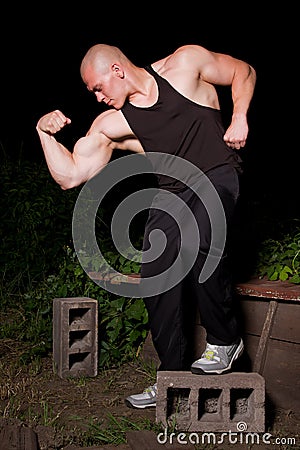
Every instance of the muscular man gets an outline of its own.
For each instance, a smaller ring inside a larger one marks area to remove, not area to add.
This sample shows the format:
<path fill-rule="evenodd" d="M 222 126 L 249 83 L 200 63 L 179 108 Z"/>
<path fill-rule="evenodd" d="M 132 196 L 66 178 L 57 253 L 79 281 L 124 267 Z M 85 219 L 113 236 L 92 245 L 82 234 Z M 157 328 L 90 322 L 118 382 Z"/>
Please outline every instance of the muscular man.
<path fill-rule="evenodd" d="M 109 162 L 114 149 L 122 149 L 147 155 L 147 152 L 163 152 L 189 161 L 208 177 L 220 197 L 228 225 L 231 221 L 239 192 L 239 174 L 241 170 L 241 160 L 237 151 L 245 146 L 248 134 L 247 114 L 253 96 L 257 73 L 251 65 L 228 55 L 212 52 L 198 45 L 188 45 L 180 47 L 173 53 L 145 68 L 134 65 L 119 48 L 99 43 L 89 49 L 83 59 L 80 70 L 82 78 L 89 91 L 95 94 L 98 102 L 103 102 L 110 108 L 95 119 L 86 135 L 78 140 L 71 152 L 56 139 L 55 134 L 72 121 L 60 111 L 56 110 L 45 115 L 38 121 L 37 129 L 50 173 L 62 189 L 69 189 L 85 182 L 93 177 Z M 220 374 L 231 370 L 232 364 L 241 354 L 244 348 L 232 303 L 231 284 L 226 261 L 226 253 L 222 257 L 217 267 L 207 281 L 199 283 L 199 273 L 208 253 L 211 236 L 210 224 L 204 205 L 193 191 L 175 179 L 163 175 L 158 177 L 159 188 L 174 193 L 189 206 L 195 216 L 201 235 L 201 241 L 196 262 L 185 278 L 169 290 L 145 299 L 153 342 L 161 363 L 158 370 L 190 370 L 194 373 Z M 141 277 L 150 277 L 171 266 L 177 255 L 180 233 L 168 214 L 160 209 L 151 209 L 146 225 L 143 250 L 150 248 L 149 237 L 152 230 L 162 229 L 171 242 L 160 261 L 142 262 Z M 187 328 L 184 324 L 184 305 L 187 301 L 187 296 L 192 296 L 198 305 L 201 321 L 207 335 L 207 346 L 201 357 L 192 362 Z M 216 85 L 230 86 L 233 104 L 232 117 L 229 127 L 225 130 L 222 121 Z M 127 405 L 139 408 L 156 406 L 156 384 L 140 394 L 129 396 L 126 400 Z M 188 233 L 189 223 L 181 232 Z"/>

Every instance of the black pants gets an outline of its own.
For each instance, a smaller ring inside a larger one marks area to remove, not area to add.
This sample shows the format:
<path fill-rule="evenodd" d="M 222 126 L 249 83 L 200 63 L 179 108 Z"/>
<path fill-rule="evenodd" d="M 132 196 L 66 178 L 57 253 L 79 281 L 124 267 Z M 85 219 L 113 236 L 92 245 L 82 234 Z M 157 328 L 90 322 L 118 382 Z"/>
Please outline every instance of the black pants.
<path fill-rule="evenodd" d="M 181 281 L 166 291 L 150 297 L 144 298 L 149 317 L 149 323 L 154 346 L 161 362 L 159 370 L 185 370 L 189 369 L 193 359 L 193 338 L 195 319 L 195 304 L 199 311 L 201 323 L 207 334 L 207 341 L 212 344 L 223 345 L 231 345 L 239 335 L 233 302 L 231 275 L 226 246 L 215 270 L 204 283 L 199 283 L 199 275 L 209 251 L 211 239 L 211 223 L 207 208 L 192 189 L 188 188 L 177 194 L 190 208 L 198 224 L 200 236 L 200 245 L 197 249 L 197 257 L 192 267 Z M 171 267 L 181 251 L 182 265 L 184 271 L 191 250 L 194 250 L 195 242 L 194 236 L 190 229 L 190 220 L 184 220 L 185 214 L 183 210 L 183 221 L 180 226 L 182 234 L 190 236 L 185 249 L 179 248 L 182 241 L 179 227 L 173 217 L 162 209 L 154 206 L 150 211 L 145 230 L 143 251 L 149 250 L 151 243 L 150 233 L 158 229 L 163 231 L 167 239 L 167 243 L 164 250 L 160 256 L 152 261 L 142 263 L 141 274 L 143 278 L 152 277 Z M 226 237 L 230 232 L 230 227 L 239 193 L 239 181 L 237 171 L 229 166 L 223 166 L 212 170 L 206 174 L 215 188 L 223 206 L 226 219 Z M 214 204 L 209 206 L 214 209 Z M 153 202 L 157 206 L 159 202 Z"/>

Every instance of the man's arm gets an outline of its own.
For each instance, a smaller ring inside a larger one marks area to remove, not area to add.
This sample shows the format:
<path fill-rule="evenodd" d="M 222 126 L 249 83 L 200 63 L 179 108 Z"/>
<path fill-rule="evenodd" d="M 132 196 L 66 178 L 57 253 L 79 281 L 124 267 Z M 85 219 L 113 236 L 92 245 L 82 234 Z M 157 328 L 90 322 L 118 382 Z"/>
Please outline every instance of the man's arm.
<path fill-rule="evenodd" d="M 77 186 L 85 182 L 97 174 L 110 161 L 113 150 L 117 148 L 137 152 L 144 151 L 139 143 L 130 132 L 126 129 L 126 125 L 122 118 L 117 112 L 113 116 L 114 111 L 107 111 L 96 118 L 89 131 L 86 136 L 79 139 L 76 143 L 71 153 L 64 145 L 57 141 L 54 135 L 71 122 L 61 111 L 56 110 L 42 117 L 38 122 L 36 127 L 41 143 L 49 170 L 55 181 L 60 185 L 62 189 L 69 189 Z M 114 135 L 112 139 L 105 134 L 105 126 Z"/>
<path fill-rule="evenodd" d="M 224 54 L 210 52 L 211 60 L 203 68 L 201 75 L 203 79 L 211 83 L 219 85 L 231 86 L 233 107 L 231 123 L 225 133 L 223 138 L 227 145 L 233 148 L 239 149 L 245 146 L 249 130 L 248 126 L 247 115 L 248 111 L 254 92 L 256 81 L 256 73 L 254 68 L 249 64 L 243 61 Z"/>
<path fill-rule="evenodd" d="M 180 67 L 189 68 L 189 74 L 194 73 L 194 78 L 197 82 L 200 90 L 203 89 L 207 92 L 211 92 L 206 84 L 213 86 L 218 85 L 231 86 L 233 106 L 232 119 L 231 123 L 224 136 L 224 140 L 228 146 L 237 149 L 245 146 L 248 133 L 247 113 L 253 96 L 256 82 L 256 73 L 254 68 L 249 64 L 226 54 L 216 53 L 197 45 L 189 45 L 181 47 L 175 51 L 170 60 L 175 61 Z M 174 61 L 170 64 L 174 65 Z M 203 87 L 200 86 L 204 83 Z"/>

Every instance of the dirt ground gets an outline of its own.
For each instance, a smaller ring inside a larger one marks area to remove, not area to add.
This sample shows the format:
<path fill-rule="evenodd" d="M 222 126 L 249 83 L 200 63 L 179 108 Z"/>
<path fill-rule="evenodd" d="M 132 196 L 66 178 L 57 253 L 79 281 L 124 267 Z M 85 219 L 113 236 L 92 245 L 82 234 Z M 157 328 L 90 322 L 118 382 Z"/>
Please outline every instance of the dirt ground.
<path fill-rule="evenodd" d="M 52 357 L 43 358 L 39 367 L 29 366 L 20 367 L 13 359 L 18 353 L 11 342 L 0 342 L 0 407 L 0 430 L 7 425 L 26 425 L 33 429 L 38 436 L 40 450 L 69 449 L 71 444 L 85 448 L 86 434 L 93 425 L 107 427 L 110 422 L 110 416 L 127 420 L 132 423 L 147 422 L 155 424 L 155 408 L 149 408 L 142 411 L 126 407 L 124 400 L 128 395 L 140 392 L 155 381 L 152 374 L 155 373 L 152 355 L 144 353 L 138 361 L 128 363 L 116 368 L 101 372 L 95 377 L 67 378 L 63 379 L 54 373 Z M 115 446 L 103 448 L 117 448 Z M 100 438 L 97 445 L 101 444 Z"/>
<path fill-rule="evenodd" d="M 93 428 L 95 437 L 95 426 L 109 426 L 111 416 L 133 423 L 149 423 L 155 425 L 155 408 L 140 410 L 128 408 L 124 402 L 124 398 L 130 394 L 139 392 L 154 381 L 149 368 L 150 364 L 155 367 L 157 363 L 154 351 L 149 341 L 144 347 L 140 360 L 133 363 L 124 364 L 119 368 L 114 368 L 100 373 L 94 378 L 84 378 L 62 379 L 53 373 L 52 357 L 43 359 L 38 367 L 21 367 L 13 364 L 13 343 L 0 343 L 1 349 L 0 370 L 0 432 L 6 425 L 19 424 L 29 426 L 37 434 L 40 450 L 72 450 L 83 448 L 111 450 L 115 449 L 120 450 L 130 449 L 129 445 L 125 442 L 118 444 L 108 444 L 100 439 L 102 434 L 98 433 L 98 439 L 89 444 L 86 439 L 86 433 Z M 300 427 L 300 417 L 295 415 L 293 411 L 271 411 L 272 422 L 267 416 L 267 425 L 270 432 L 280 436 L 296 437 L 299 445 Z M 281 449 L 300 448 L 296 446 L 275 446 Z M 233 446 L 236 450 L 246 447 Z M 120 428 L 120 435 L 124 432 Z"/>

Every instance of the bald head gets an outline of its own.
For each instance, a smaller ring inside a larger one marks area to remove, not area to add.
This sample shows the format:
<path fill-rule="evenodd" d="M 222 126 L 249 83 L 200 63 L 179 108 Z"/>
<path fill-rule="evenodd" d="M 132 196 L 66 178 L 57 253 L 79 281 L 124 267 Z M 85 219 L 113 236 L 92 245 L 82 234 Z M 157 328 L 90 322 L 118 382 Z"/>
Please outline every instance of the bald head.
<path fill-rule="evenodd" d="M 96 44 L 89 49 L 85 55 L 82 61 L 80 69 L 80 73 L 83 78 L 85 73 L 87 69 L 94 71 L 96 73 L 106 74 L 109 70 L 113 63 L 127 64 L 130 61 L 128 59 L 119 48 L 105 44 Z"/>

